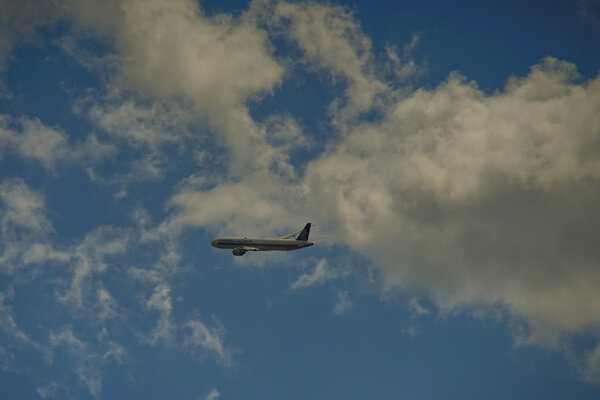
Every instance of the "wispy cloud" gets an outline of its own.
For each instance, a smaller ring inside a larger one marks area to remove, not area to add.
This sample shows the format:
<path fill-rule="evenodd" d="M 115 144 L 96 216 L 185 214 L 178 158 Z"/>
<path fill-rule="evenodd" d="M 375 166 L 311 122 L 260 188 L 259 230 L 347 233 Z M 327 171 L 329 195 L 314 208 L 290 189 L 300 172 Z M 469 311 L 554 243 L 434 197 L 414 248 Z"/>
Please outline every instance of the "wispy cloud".
<path fill-rule="evenodd" d="M 162 283 L 154 288 L 153 293 L 146 303 L 146 308 L 156 310 L 159 312 L 159 316 L 156 327 L 155 327 L 147 340 L 150 344 L 154 345 L 161 341 L 168 343 L 172 340 L 172 337 L 176 328 L 172 319 L 171 313 L 172 311 L 172 303 L 170 293 L 170 289 L 166 284 Z"/>
<path fill-rule="evenodd" d="M 281 24 L 286 26 L 285 33 L 303 50 L 305 60 L 319 68 L 331 73 L 334 78 L 337 74 L 346 80 L 346 105 L 344 115 L 350 116 L 370 109 L 386 89 L 386 84 L 377 78 L 374 69 L 371 40 L 360 33 L 360 27 L 353 15 L 347 8 L 329 4 L 276 2 L 272 13 L 268 15 L 268 20 L 276 25 Z"/>
<path fill-rule="evenodd" d="M 43 357 L 48 361 L 51 357 L 51 352 L 46 346 L 30 337 L 18 324 L 13 311 L 13 307 L 8 303 L 16 296 L 13 287 L 6 291 L 0 291 L 0 338 L 2 338 L 2 345 L 0 345 L 0 365 L 3 370 L 17 370 L 16 362 L 16 352 L 23 348 L 35 349 L 41 353 Z"/>
<path fill-rule="evenodd" d="M 221 396 L 220 392 L 216 389 L 212 389 L 209 394 L 205 397 L 205 400 L 216 400 Z"/>
<path fill-rule="evenodd" d="M 116 150 L 113 145 L 101 143 L 95 135 L 91 134 L 84 141 L 71 145 L 67 134 L 58 129 L 44 125 L 39 119 L 23 117 L 15 120 L 7 115 L 0 115 L 0 144 L 4 144 L 2 151 L 8 149 L 25 158 L 36 160 L 49 170 L 54 172 L 58 163 L 84 163 L 88 165 L 96 163 L 114 155 Z"/>
<path fill-rule="evenodd" d="M 76 337 L 71 329 L 65 329 L 58 333 L 50 332 L 50 342 L 53 347 L 61 347 L 65 349 L 66 353 L 70 356 L 74 366 L 74 371 L 77 375 L 81 383 L 85 385 L 89 391 L 94 397 L 98 397 L 101 393 L 104 375 L 100 367 L 102 362 L 98 354 L 93 351 L 87 343 Z"/>
<path fill-rule="evenodd" d="M 336 278 L 336 273 L 330 269 L 327 265 L 327 261 L 324 257 L 315 266 L 313 271 L 309 273 L 305 273 L 299 276 L 296 281 L 291 284 L 291 289 L 303 289 L 308 287 L 318 285 L 316 286 L 322 285 L 328 281 Z"/>
<path fill-rule="evenodd" d="M 420 301 L 419 298 L 415 297 L 409 301 L 408 305 L 411 312 L 411 319 L 417 318 L 431 313 L 431 310 L 423 306 Z"/>
<path fill-rule="evenodd" d="M 576 360 L 575 364 L 582 379 L 587 382 L 593 384 L 600 384 L 600 344 L 598 344 L 590 350 L 587 351 Z"/>
<path fill-rule="evenodd" d="M 41 399 L 52 398 L 57 398 L 61 392 L 68 392 L 66 387 L 57 383 L 53 382 L 53 383 L 48 384 L 37 387 L 36 390 Z"/>
<path fill-rule="evenodd" d="M 10 290 L 6 293 L 0 291 L 0 329 L 17 340 L 22 343 L 30 343 L 31 339 L 19 328 L 16 322 L 12 311 L 12 307 L 6 304 L 6 299 L 14 297 L 14 290 Z"/>
<path fill-rule="evenodd" d="M 94 281 L 94 275 L 104 273 L 108 267 L 107 259 L 115 255 L 125 253 L 130 237 L 130 232 L 125 229 L 121 229 L 108 226 L 98 228 L 87 234 L 80 244 L 71 250 L 72 266 L 73 275 L 70 283 L 64 294 L 60 299 L 64 303 L 72 305 L 77 309 L 81 308 L 88 297 L 87 295 L 99 290 L 96 300 L 100 300 L 100 306 L 103 311 L 107 311 L 107 307 L 110 300 L 108 296 L 108 292 L 102 292 L 103 288 Z"/>
<path fill-rule="evenodd" d="M 6 274 L 11 275 L 26 271 L 31 267 L 43 263 L 63 263 L 69 261 L 71 255 L 66 251 L 58 249 L 49 239 L 49 235 L 54 232 L 54 228 L 47 216 L 46 203 L 43 194 L 30 188 L 22 179 L 5 179 L 0 184 L 0 271 Z"/>
<path fill-rule="evenodd" d="M 200 319 L 193 319 L 186 322 L 185 326 L 188 331 L 184 338 L 183 345 L 188 348 L 198 356 L 203 357 L 208 355 L 216 358 L 217 361 L 227 366 L 232 365 L 234 349 L 227 347 L 224 342 L 226 331 L 222 324 L 217 319 L 213 317 L 213 326 L 209 326 Z"/>
<path fill-rule="evenodd" d="M 348 312 L 352 306 L 352 302 L 350 299 L 348 291 L 338 290 L 336 293 L 336 301 L 334 305 L 333 311 L 336 315 L 340 316 Z"/>
<path fill-rule="evenodd" d="M 41 194 L 32 190 L 20 179 L 9 179 L 2 182 L 0 186 L 0 199 L 4 206 L 1 214 L 2 234 L 8 234 L 10 230 L 24 229 L 34 234 L 44 234 L 53 230 L 52 225 L 45 215 L 45 199 Z"/>
<path fill-rule="evenodd" d="M 111 340 L 105 340 L 106 331 L 102 332 L 95 340 L 85 340 L 76 334 L 71 327 L 66 327 L 59 331 L 50 331 L 50 345 L 56 349 L 60 349 L 60 355 L 66 355 L 66 363 L 82 384 L 85 386 L 92 396 L 97 397 L 101 396 L 106 367 L 115 362 L 121 364 L 130 359 L 129 352 L 121 345 Z M 37 388 L 40 397 L 56 397 L 62 391 L 68 392 L 70 387 L 57 383 L 52 383 Z"/>

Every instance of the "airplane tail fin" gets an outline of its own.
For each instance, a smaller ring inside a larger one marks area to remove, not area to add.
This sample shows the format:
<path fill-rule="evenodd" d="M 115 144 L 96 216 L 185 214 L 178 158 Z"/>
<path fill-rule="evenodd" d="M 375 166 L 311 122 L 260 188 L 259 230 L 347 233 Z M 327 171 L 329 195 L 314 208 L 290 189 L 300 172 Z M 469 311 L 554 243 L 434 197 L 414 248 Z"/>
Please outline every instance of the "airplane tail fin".
<path fill-rule="evenodd" d="M 297 240 L 307 241 L 309 236 L 311 225 L 310 221 L 309 223 L 307 223 L 303 230 L 301 232 L 296 239 Z"/>

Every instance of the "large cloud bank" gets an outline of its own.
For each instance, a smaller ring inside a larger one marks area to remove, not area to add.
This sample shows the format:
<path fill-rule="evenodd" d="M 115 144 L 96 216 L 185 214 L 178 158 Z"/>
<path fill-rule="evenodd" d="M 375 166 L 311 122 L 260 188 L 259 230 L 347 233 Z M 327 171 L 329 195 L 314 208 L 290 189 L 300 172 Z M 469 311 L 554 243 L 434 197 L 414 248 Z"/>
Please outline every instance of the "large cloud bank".
<path fill-rule="evenodd" d="M 378 122 L 358 122 L 323 154 L 308 163 L 304 176 L 296 184 L 265 172 L 265 176 L 250 176 L 240 183 L 225 184 L 208 191 L 184 188 L 172 198 L 172 204 L 180 208 L 170 225 L 206 226 L 222 223 L 248 225 L 256 219 L 284 220 L 290 209 L 298 216 L 309 215 L 327 227 L 336 241 L 373 258 L 382 269 L 385 283 L 428 290 L 441 308 L 502 304 L 512 313 L 529 321 L 537 339 L 553 341 L 560 332 L 575 332 L 600 322 L 598 226 L 599 219 L 600 137 L 600 80 L 574 84 L 574 65 L 549 58 L 534 67 L 527 77 L 511 80 L 503 92 L 487 96 L 460 76 L 452 76 L 433 91 L 419 90 L 388 106 Z"/>
<path fill-rule="evenodd" d="M 248 174 L 241 180 L 206 190 L 183 184 L 171 201 L 175 214 L 162 227 L 176 230 L 186 226 L 273 227 L 293 214 L 298 220 L 310 216 L 324 227 L 335 241 L 371 257 L 381 269 L 385 285 L 420 289 L 429 293 L 441 309 L 502 305 L 516 319 L 526 322 L 526 329 L 518 331 L 519 340 L 553 345 L 562 334 L 577 332 L 600 323 L 600 302 L 598 260 L 600 172 L 600 78 L 582 83 L 573 64 L 548 57 L 533 66 L 527 76 L 509 78 L 503 91 L 487 94 L 459 74 L 453 74 L 435 89 L 409 91 L 393 87 L 376 75 L 368 41 L 343 9 L 319 5 L 294 5 L 283 3 L 275 5 L 272 22 L 277 25 L 285 17 L 292 21 L 289 37 L 304 53 L 306 62 L 344 76 L 348 84 L 340 105 L 332 111 L 339 135 L 323 153 L 307 163 L 304 174 L 294 180 L 266 169 Z M 364 110 L 374 110 L 378 117 L 363 118 Z M 319 29 L 310 29 L 318 21 Z"/>

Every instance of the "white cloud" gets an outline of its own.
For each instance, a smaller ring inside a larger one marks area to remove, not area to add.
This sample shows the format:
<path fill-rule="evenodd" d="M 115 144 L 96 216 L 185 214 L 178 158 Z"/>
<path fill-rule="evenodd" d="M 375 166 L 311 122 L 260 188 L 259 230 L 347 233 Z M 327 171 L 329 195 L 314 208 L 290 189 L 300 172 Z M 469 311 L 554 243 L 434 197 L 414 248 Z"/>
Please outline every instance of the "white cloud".
<path fill-rule="evenodd" d="M 13 311 L 12 306 L 6 304 L 6 300 L 14 298 L 14 291 L 11 287 L 10 290 L 6 292 L 0 292 L 0 332 L 2 332 L 10 338 L 10 342 L 14 341 L 20 345 L 24 344 L 39 348 L 40 346 L 35 342 L 24 332 L 21 329 L 16 322 Z M 4 350 L 4 358 L 11 358 L 10 353 L 6 350 Z"/>
<path fill-rule="evenodd" d="M 387 283 L 414 286 L 430 290 L 439 307 L 448 308 L 480 304 L 504 303 L 511 312 L 528 320 L 535 332 L 574 332 L 599 321 L 596 304 L 600 299 L 593 288 L 598 277 L 593 266 L 596 252 L 593 238 L 599 235 L 592 221 L 598 210 L 592 199 L 597 191 L 599 173 L 597 148 L 600 118 L 594 110 L 600 106 L 600 81 L 594 80 L 584 86 L 572 83 L 573 66 L 548 58 L 533 69 L 528 77 L 511 81 L 504 93 L 486 96 L 471 84 L 455 76 L 433 91 L 420 90 L 397 102 L 383 122 L 359 124 L 334 150 L 309 165 L 305 179 L 319 201 L 320 218 L 332 220 L 344 242 L 376 259 L 382 268 Z M 574 229 L 576 237 L 566 238 L 563 233 Z"/>
<path fill-rule="evenodd" d="M 153 156 L 144 160 L 158 160 L 161 146 L 172 144 L 182 147 L 190 141 L 198 148 L 197 132 L 209 130 L 217 134 L 217 144 L 224 145 L 231 155 L 232 172 L 240 174 L 249 169 L 281 168 L 290 170 L 282 145 L 277 148 L 268 144 L 272 120 L 264 125 L 253 121 L 245 102 L 271 92 L 282 80 L 284 68 L 273 56 L 267 32 L 259 27 L 252 14 L 242 14 L 236 18 L 226 15 L 205 16 L 197 2 L 190 0 L 166 0 L 109 2 L 90 0 L 86 1 L 67 1 L 58 5 L 43 5 L 49 9 L 47 23 L 65 20 L 76 28 L 68 35 L 69 42 L 64 48 L 70 55 L 87 67 L 96 62 L 103 67 L 98 70 L 107 75 L 107 93 L 104 104 L 90 98 L 84 102 L 91 120 L 115 139 L 124 139 L 133 147 L 145 146 L 153 152 Z M 76 148 L 70 148 L 65 134 L 57 129 L 45 127 L 36 120 L 23 119 L 25 134 L 11 134 L 15 147 L 22 155 L 38 160 L 52 170 L 57 162 L 66 159 L 86 160 L 114 154 L 114 146 L 101 145 L 93 135 Z M 115 52 L 106 57 L 97 59 L 73 50 L 80 38 L 108 40 Z M 190 121 L 195 124 L 194 135 L 189 126 Z M 31 2 L 32 9 L 44 2 Z M 297 136 L 290 143 L 301 143 Z M 12 24 L 11 34 L 19 30 Z M 163 162 L 153 166 L 164 169 Z M 160 173 L 145 177 L 161 177 Z M 287 122 L 286 128 L 294 126 Z"/>
<path fill-rule="evenodd" d="M 272 13 L 268 13 L 266 19 L 280 27 L 285 26 L 285 32 L 300 48 L 304 53 L 306 61 L 311 64 L 329 71 L 334 79 L 338 75 L 347 81 L 346 101 L 348 102 L 346 112 L 352 114 L 370 109 L 378 98 L 386 90 L 386 84 L 380 81 L 375 75 L 371 45 L 370 39 L 362 34 L 360 26 L 348 9 L 341 6 L 313 2 L 299 3 L 275 2 Z"/>
<path fill-rule="evenodd" d="M 155 287 L 152 295 L 146 303 L 146 308 L 157 310 L 159 313 L 159 318 L 156 326 L 147 340 L 149 344 L 154 345 L 161 341 L 168 343 L 171 341 L 176 330 L 176 326 L 171 316 L 172 306 L 172 302 L 170 294 L 170 288 L 164 283 L 162 283 Z"/>
<path fill-rule="evenodd" d="M 32 190 L 20 179 L 12 179 L 3 181 L 0 186 L 0 199 L 4 206 L 1 216 L 2 220 L 3 233 L 6 234 L 9 229 L 23 229 L 30 232 L 43 234 L 53 230 L 52 225 L 45 215 L 45 200 L 42 195 Z"/>
<path fill-rule="evenodd" d="M 299 276 L 296 281 L 292 283 L 291 288 L 294 289 L 303 289 L 311 286 L 318 285 L 322 285 L 330 280 L 335 279 L 336 275 L 335 273 L 327 267 L 327 260 L 323 257 L 317 264 L 314 269 L 311 273 L 305 273 Z"/>
<path fill-rule="evenodd" d="M 129 353 L 124 347 L 117 343 L 113 341 L 108 341 L 108 348 L 106 352 L 102 355 L 102 359 L 114 359 L 117 363 L 122 364 L 129 358 Z"/>
<path fill-rule="evenodd" d="M 59 263 L 68 261 L 70 257 L 69 253 L 56 249 L 49 241 L 48 236 L 55 231 L 52 224 L 46 215 L 45 197 L 40 193 L 31 189 L 21 179 L 7 179 L 0 183 L 0 271 L 6 274 L 12 274 L 25 269 L 32 264 L 41 264 L 46 262 Z"/>
<path fill-rule="evenodd" d="M 216 389 L 213 388 L 210 392 L 205 398 L 205 400 L 216 400 L 221 396 L 220 392 Z"/>
<path fill-rule="evenodd" d="M 430 314 L 431 312 L 432 311 L 425 307 L 420 303 L 419 298 L 414 297 L 410 300 L 408 305 L 411 312 L 411 319 L 412 319 L 426 315 Z"/>
<path fill-rule="evenodd" d="M 86 140 L 70 145 L 68 136 L 59 129 L 44 125 L 39 119 L 23 117 L 15 120 L 7 115 L 0 115 L 0 144 L 4 145 L 2 150 L 10 149 L 24 158 L 39 161 L 45 168 L 54 171 L 58 163 L 77 162 L 96 163 L 115 154 L 115 147 L 109 144 L 100 143 L 95 135 L 91 134 L 87 136 Z"/>
<path fill-rule="evenodd" d="M 110 362 L 115 361 L 121 365 L 128 357 L 128 351 L 117 343 L 113 341 L 109 341 L 104 344 L 102 340 L 98 343 L 81 339 L 73 332 L 72 328 L 65 328 L 59 332 L 50 331 L 50 343 L 52 347 L 61 349 L 61 354 L 67 355 L 67 360 L 81 383 L 85 386 L 92 396 L 99 397 L 102 391 L 104 376 L 103 368 Z M 56 397 L 60 391 L 68 391 L 68 387 L 55 383 L 50 384 L 38 388 L 38 392 L 42 398 L 49 397 Z"/>
<path fill-rule="evenodd" d="M 94 288 L 99 283 L 94 280 L 94 276 L 101 274 L 106 271 L 109 266 L 108 259 L 126 251 L 132 234 L 127 230 L 108 226 L 102 226 L 87 234 L 80 244 L 74 247 L 71 252 L 73 276 L 64 295 L 59 298 L 64 303 L 72 305 L 77 309 L 81 309 L 86 299 L 100 305 L 102 312 L 106 312 L 110 302 L 107 296 L 107 292 L 102 292 L 103 288 Z M 98 297 L 93 296 L 94 290 L 100 290 Z"/>
<path fill-rule="evenodd" d="M 231 151 L 236 168 L 268 168 L 280 155 L 267 146 L 265 129 L 254 122 L 245 104 L 249 98 L 269 92 L 281 81 L 284 69 L 272 56 L 266 33 L 244 14 L 234 19 L 227 15 L 205 16 L 196 1 L 186 0 L 167 1 L 163 0 L 143 1 L 131 0 L 123 3 L 121 7 L 94 1 L 71 3 L 71 18 L 84 29 L 94 28 L 94 32 L 102 32 L 114 40 L 116 51 L 117 85 L 169 102 L 182 99 L 190 105 L 199 119 L 218 132 L 218 141 Z M 137 142 L 154 142 L 169 141 L 173 136 L 167 131 L 159 134 L 137 119 L 149 117 L 140 113 L 151 109 L 132 109 L 131 102 L 126 101 L 119 108 L 103 110 L 97 119 L 108 131 L 114 131 L 115 124 L 137 124 L 126 136 Z"/>
<path fill-rule="evenodd" d="M 61 391 L 66 391 L 66 387 L 54 382 L 49 384 L 41 386 L 36 388 L 37 393 L 42 399 L 49 398 L 57 398 Z"/>
<path fill-rule="evenodd" d="M 600 166 L 598 150 L 600 143 L 600 79 L 578 83 L 574 65 L 548 57 L 533 68 L 527 77 L 510 79 L 504 91 L 487 95 L 455 73 L 434 90 L 421 89 L 400 97 L 389 96 L 384 117 L 376 121 L 362 121 L 349 126 L 346 134 L 330 145 L 325 153 L 308 163 L 305 174 L 296 182 L 269 172 L 248 176 L 241 181 L 204 189 L 183 184 L 171 199 L 172 214 L 161 229 L 203 226 L 218 229 L 251 229 L 269 232 L 310 215 L 333 240 L 372 258 L 380 268 L 386 288 L 397 286 L 425 290 L 440 309 L 502 305 L 514 318 L 525 320 L 527 329 L 519 334 L 519 342 L 554 345 L 561 337 L 600 323 L 600 297 L 596 289 L 600 279 L 595 264 L 600 255 L 596 247 Z"/>
<path fill-rule="evenodd" d="M 256 175 L 238 183 L 225 183 L 207 191 L 200 191 L 192 185 L 181 185 L 179 191 L 169 200 L 169 206 L 178 211 L 158 228 L 160 232 L 175 232 L 191 226 L 203 226 L 210 225 L 214 226 L 225 225 L 230 229 L 231 234 L 254 231 L 263 232 L 268 232 L 288 226 L 290 220 L 281 226 L 283 218 L 287 211 L 284 202 L 290 199 L 290 193 L 286 193 L 285 181 L 275 176 L 268 176 L 270 185 L 265 185 L 264 175 Z M 231 212 L 235 210 L 252 210 L 252 213 L 243 213 Z M 271 191 L 270 196 L 264 196 L 263 190 Z M 290 230 L 295 228 L 289 225 Z"/>
<path fill-rule="evenodd" d="M 413 58 L 412 53 L 419 43 L 420 35 L 415 34 L 407 45 L 405 45 L 401 55 L 399 56 L 396 48 L 390 45 L 386 46 L 386 54 L 391 64 L 390 69 L 395 79 L 399 80 L 401 82 L 406 82 L 417 77 L 425 72 L 425 68 L 418 65 Z"/>
<path fill-rule="evenodd" d="M 192 134 L 192 126 L 195 122 L 197 126 L 200 122 L 195 118 L 191 109 L 181 102 L 173 101 L 162 101 L 149 97 L 138 96 L 138 98 L 120 92 L 118 88 L 112 88 L 103 103 L 90 100 L 91 104 L 87 112 L 89 119 L 113 138 L 124 140 L 132 147 L 138 149 L 145 149 L 156 157 L 164 146 L 171 145 L 178 147 L 182 152 L 186 140 L 191 140 L 195 137 L 201 137 L 197 131 L 198 127 Z"/>
<path fill-rule="evenodd" d="M 14 370 L 14 361 L 16 357 L 15 354 L 10 351 L 6 348 L 0 345 L 0 368 L 5 372 L 9 372 Z"/>
<path fill-rule="evenodd" d="M 339 290 L 336 294 L 336 301 L 334 306 L 333 311 L 336 315 L 340 316 L 347 313 L 350 309 L 352 305 L 352 301 L 350 299 L 348 291 Z"/>
<path fill-rule="evenodd" d="M 201 319 L 190 320 L 184 325 L 192 332 L 184 337 L 183 345 L 188 348 L 197 355 L 201 357 L 208 355 L 215 357 L 217 361 L 227 366 L 232 364 L 233 350 L 224 345 L 224 340 L 226 333 L 225 329 L 219 321 L 213 318 L 214 323 L 213 327 L 207 326 Z"/>
<path fill-rule="evenodd" d="M 593 384 L 600 384 L 600 344 L 597 344 L 595 347 L 583 355 L 579 361 L 575 363 L 582 379 L 587 382 Z"/>
<path fill-rule="evenodd" d="M 156 345 L 160 343 L 171 345 L 175 344 L 182 338 L 179 349 L 189 352 L 200 359 L 208 356 L 213 357 L 220 363 L 226 366 L 231 366 L 235 350 L 225 345 L 226 329 L 214 315 L 212 327 L 198 317 L 194 319 L 187 320 L 184 324 L 178 324 L 173 316 L 173 304 L 171 296 L 171 290 L 167 284 L 163 282 L 155 287 L 151 296 L 146 302 L 146 308 L 150 310 L 157 310 L 159 315 L 155 328 L 142 340 L 151 345 Z"/>
<path fill-rule="evenodd" d="M 118 317 L 120 313 L 119 311 L 119 307 L 114 297 L 104 287 L 100 286 L 97 291 L 98 303 L 100 310 L 98 317 L 102 320 L 111 319 Z"/>
<path fill-rule="evenodd" d="M 598 153 L 589 150 L 597 146 L 600 121 L 595 109 L 600 105 L 600 87 L 596 79 L 583 86 L 570 82 L 573 66 L 548 58 L 533 69 L 528 77 L 511 81 L 504 93 L 486 96 L 471 84 L 455 76 L 433 91 L 419 90 L 396 104 L 383 122 L 358 125 L 335 150 L 310 164 L 305 179 L 318 199 L 323 219 L 334 219 L 343 241 L 377 259 L 388 283 L 414 286 L 429 289 L 441 308 L 501 302 L 515 315 L 524 316 L 535 330 L 542 331 L 551 326 L 559 332 L 575 331 L 598 321 L 594 299 L 600 301 L 590 283 L 598 279 L 592 267 L 595 252 L 592 237 L 598 237 L 591 221 L 597 210 L 593 202 L 600 171 Z M 565 238 L 563 232 L 574 229 L 579 230 L 576 241 Z"/>
<path fill-rule="evenodd" d="M 70 260 L 71 256 L 68 252 L 54 249 L 50 244 L 46 243 L 34 243 L 25 251 L 22 256 L 22 260 L 24 264 L 40 263 L 50 261 L 55 261 L 59 262 L 64 263 Z"/>
<path fill-rule="evenodd" d="M 170 294 L 170 288 L 166 284 L 162 284 L 155 287 L 152 295 L 146 303 L 147 308 L 155 309 L 162 313 L 166 314 L 170 314 L 172 310 L 172 304 Z"/>
<path fill-rule="evenodd" d="M 411 337 L 415 337 L 417 335 L 418 331 L 418 329 L 414 326 L 409 326 L 409 327 L 402 329 L 402 332 L 407 335 Z"/>
<path fill-rule="evenodd" d="M 71 359 L 74 365 L 74 371 L 77 375 L 79 379 L 87 388 L 92 396 L 97 397 L 101 394 L 103 382 L 104 374 L 100 368 L 102 361 L 100 357 L 94 351 L 89 344 L 77 338 L 71 329 L 66 329 L 58 333 L 50 332 L 50 342 L 53 347 L 62 347 Z"/>
<path fill-rule="evenodd" d="M 207 116 L 223 107 L 228 108 L 238 105 L 255 92 L 269 90 L 280 80 L 282 69 L 272 58 L 266 45 L 266 34 L 242 18 L 238 20 L 222 15 L 210 18 L 203 15 L 196 2 L 186 0 L 168 1 L 161 0 L 143 1 L 131 0 L 114 15 L 116 28 L 114 33 L 118 48 L 123 57 L 120 67 L 123 80 L 131 85 L 153 93 L 159 97 L 184 96 L 194 100 L 198 106 Z"/>
<path fill-rule="evenodd" d="M 378 76 L 370 42 L 347 9 L 325 4 L 254 3 L 249 12 L 237 18 L 205 17 L 195 3 L 183 1 L 169 3 L 157 0 L 149 3 L 129 2 L 121 9 L 90 2 L 81 7 L 74 5 L 75 17 L 104 29 L 115 41 L 118 57 L 119 83 L 169 102 L 176 97 L 186 99 L 228 150 L 236 180 L 199 187 L 189 182 L 180 185 L 169 203 L 172 215 L 159 227 L 161 232 L 175 233 L 187 227 L 271 232 L 312 216 L 342 244 L 373 258 L 382 271 L 386 288 L 396 285 L 424 289 L 441 310 L 501 304 L 514 316 L 526 320 L 529 330 L 521 340 L 552 344 L 564 333 L 577 332 L 599 321 L 595 266 L 596 204 L 600 166 L 597 150 L 600 100 L 598 79 L 578 84 L 574 65 L 550 58 L 533 67 L 528 76 L 510 79 L 504 90 L 488 95 L 456 73 L 435 89 L 409 92 L 391 87 Z M 303 137 L 295 122 L 259 124 L 251 118 L 245 103 L 255 95 L 269 92 L 282 80 L 284 69 L 272 56 L 266 32 L 252 24 L 265 20 L 272 30 L 289 23 L 289 39 L 298 44 L 308 64 L 342 76 L 347 86 L 345 108 L 332 110 L 342 134 L 320 156 L 308 163 L 304 176 L 296 177 L 287 159 L 288 146 L 276 143 L 280 138 L 273 126 L 282 126 L 284 144 Z M 141 127 L 129 140 L 133 143 L 166 143 L 162 131 L 154 131 L 154 108 L 140 108 L 126 101 L 120 105 L 102 109 L 95 118 L 108 131 L 117 132 L 117 126 Z M 415 72 L 409 57 L 399 57 L 389 48 L 388 55 L 402 77 Z M 381 115 L 377 121 L 356 119 L 360 112 L 376 107 Z M 235 53 L 236 63 L 223 57 Z M 103 10 L 95 14 L 88 13 L 94 7 Z M 406 47 L 406 55 L 414 45 L 414 41 Z"/>

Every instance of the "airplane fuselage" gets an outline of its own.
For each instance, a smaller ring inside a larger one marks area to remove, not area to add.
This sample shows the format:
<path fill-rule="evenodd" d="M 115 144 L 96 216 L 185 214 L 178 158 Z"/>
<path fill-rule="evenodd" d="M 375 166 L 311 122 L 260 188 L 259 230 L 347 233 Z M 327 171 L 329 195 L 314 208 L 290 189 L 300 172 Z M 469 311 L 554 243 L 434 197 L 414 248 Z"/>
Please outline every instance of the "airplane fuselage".
<path fill-rule="evenodd" d="M 235 249 L 237 248 L 249 251 L 270 251 L 272 250 L 287 251 L 295 250 L 311 246 L 315 243 L 301 240 L 285 239 L 248 238 L 234 237 L 222 237 L 214 240 L 210 243 L 213 247 L 225 249 Z"/>

